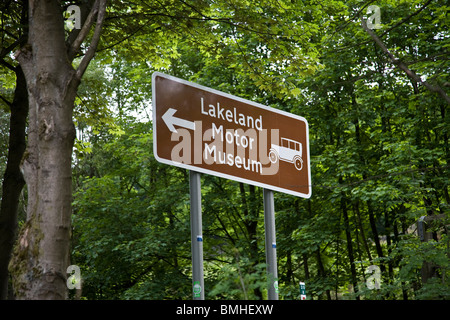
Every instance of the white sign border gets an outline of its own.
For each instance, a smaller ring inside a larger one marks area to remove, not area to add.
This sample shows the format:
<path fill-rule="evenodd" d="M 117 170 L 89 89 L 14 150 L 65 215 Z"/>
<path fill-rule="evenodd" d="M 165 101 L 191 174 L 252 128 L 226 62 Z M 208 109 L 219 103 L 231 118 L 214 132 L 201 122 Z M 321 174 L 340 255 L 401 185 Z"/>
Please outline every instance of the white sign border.
<path fill-rule="evenodd" d="M 159 72 L 154 72 L 152 75 L 152 102 L 153 150 L 154 156 L 158 162 L 194 171 L 219 177 L 260 187 L 267 189 L 308 199 L 311 197 L 312 191 L 310 161 L 309 136 L 309 128 L 307 120 L 303 117 L 274 108 L 267 106 L 239 97 L 217 90 L 210 88 L 188 81 Z M 263 109 L 290 117 L 304 122 L 306 126 L 307 161 L 308 175 L 308 179 L 309 183 L 308 188 L 308 194 L 292 191 L 292 190 L 279 187 L 223 173 L 212 170 L 161 158 L 157 155 L 157 144 L 156 113 L 154 109 L 156 106 L 156 91 L 155 82 L 156 77 L 161 77 L 202 90 L 231 99 Z"/>

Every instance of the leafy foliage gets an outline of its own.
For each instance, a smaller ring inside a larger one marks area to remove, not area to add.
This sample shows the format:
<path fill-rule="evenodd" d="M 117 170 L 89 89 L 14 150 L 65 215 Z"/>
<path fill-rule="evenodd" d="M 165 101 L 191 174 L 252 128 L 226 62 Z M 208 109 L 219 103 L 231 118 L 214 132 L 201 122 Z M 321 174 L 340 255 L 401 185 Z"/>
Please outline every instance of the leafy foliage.
<path fill-rule="evenodd" d="M 277 256 L 281 299 L 299 299 L 298 281 L 305 281 L 308 299 L 448 299 L 450 294 L 449 203 L 449 106 L 441 97 L 407 75 L 392 62 L 361 27 L 360 17 L 366 15 L 367 4 L 360 1 L 166 1 L 113 2 L 109 10 L 110 17 L 106 22 L 103 46 L 80 88 L 75 111 L 78 132 L 73 165 L 74 186 L 73 245 L 72 263 L 81 266 L 83 282 L 82 297 L 88 299 L 191 299 L 191 273 L 188 175 L 186 171 L 157 163 L 152 153 L 151 106 L 151 72 L 158 70 L 305 117 L 309 121 L 313 196 L 308 201 L 276 193 Z M 264 251 L 264 227 L 261 189 L 209 176 L 202 176 L 205 285 L 207 299 L 261 299 L 267 296 Z M 380 7 L 382 28 L 375 31 L 389 50 L 424 80 L 448 91 L 449 6 L 439 1 L 385 1 L 375 3 Z M 417 221 L 421 216 L 442 217 L 426 227 L 432 239 L 422 242 L 417 231 Z M 380 289 L 368 289 L 366 267 L 376 264 L 381 270 Z M 428 280 L 424 281 L 425 266 L 430 269 Z M 5 75 L 0 81 L 11 84 Z"/>

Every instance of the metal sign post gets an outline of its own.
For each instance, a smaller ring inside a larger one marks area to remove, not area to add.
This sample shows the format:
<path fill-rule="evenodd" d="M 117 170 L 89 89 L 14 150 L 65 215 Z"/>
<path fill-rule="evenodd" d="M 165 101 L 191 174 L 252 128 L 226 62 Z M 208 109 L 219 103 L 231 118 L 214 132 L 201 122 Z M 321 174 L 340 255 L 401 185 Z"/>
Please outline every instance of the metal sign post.
<path fill-rule="evenodd" d="M 273 191 L 267 189 L 263 189 L 264 207 L 265 238 L 265 244 L 266 258 L 268 281 L 268 300 L 278 300 L 278 285 L 277 264 L 276 245 L 275 222 L 274 197 Z"/>
<path fill-rule="evenodd" d="M 204 285 L 203 262 L 203 247 L 202 224 L 201 192 L 201 186 L 200 173 L 190 170 L 190 202 L 191 208 L 190 207 L 191 238 L 192 268 L 193 300 L 204 300 Z"/>
<path fill-rule="evenodd" d="M 191 232 L 193 288 L 193 297 L 197 300 L 204 300 L 203 250 L 200 173 L 207 174 L 254 185 L 264 189 L 264 210 L 266 259 L 269 284 L 268 299 L 278 300 L 278 288 L 274 204 L 274 191 L 310 199 L 312 191 L 309 148 L 309 135 L 308 122 L 303 117 L 241 98 L 171 76 L 156 72 L 152 76 L 153 138 L 154 156 L 159 162 L 190 170 Z"/>

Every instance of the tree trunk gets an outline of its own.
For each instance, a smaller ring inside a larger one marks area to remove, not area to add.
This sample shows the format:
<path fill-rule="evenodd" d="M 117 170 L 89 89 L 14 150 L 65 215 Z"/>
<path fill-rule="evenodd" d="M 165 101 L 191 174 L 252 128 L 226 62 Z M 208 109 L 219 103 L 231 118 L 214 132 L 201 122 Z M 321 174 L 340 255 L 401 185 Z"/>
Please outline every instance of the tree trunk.
<path fill-rule="evenodd" d="M 369 261 L 372 262 L 373 260 L 370 250 L 367 240 L 362 223 L 361 219 L 361 215 L 359 207 L 359 200 L 356 200 L 356 201 L 353 206 L 354 209 L 353 209 L 357 217 L 357 221 L 361 236 L 363 244 L 365 250 Z"/>
<path fill-rule="evenodd" d="M 384 256 L 379 237 L 374 214 L 372 206 L 369 201 L 367 203 L 369 219 L 370 224 L 373 238 L 373 240 L 375 243 L 377 254 L 379 258 L 384 258 Z M 380 262 L 380 268 L 383 274 L 385 272 L 385 268 L 384 264 Z"/>
<path fill-rule="evenodd" d="M 72 67 L 73 53 L 78 50 L 93 23 L 93 19 L 90 14 L 73 45 L 66 46 L 62 5 L 57 1 L 34 0 L 29 2 L 29 31 L 28 44 L 15 54 L 23 70 L 28 87 L 29 103 L 29 121 L 28 144 L 22 163 L 23 170 L 28 192 L 27 218 L 16 245 L 10 267 L 16 298 L 21 299 L 67 299 L 66 271 L 69 263 L 71 219 L 72 185 L 72 172 L 71 168 L 72 150 L 75 137 L 75 129 L 72 118 L 75 97 L 80 80 L 96 49 L 104 16 L 106 1 L 96 1 L 92 12 L 92 16 L 97 13 L 97 22 L 91 46 L 86 53 L 77 70 Z"/>
<path fill-rule="evenodd" d="M 389 256 L 391 256 L 392 251 L 391 234 L 391 225 L 389 213 L 386 209 L 385 212 L 385 224 L 386 234 L 387 254 Z M 390 258 L 387 263 L 388 269 L 389 282 L 393 281 L 394 279 L 394 271 L 393 262 Z"/>
<path fill-rule="evenodd" d="M 23 166 L 29 193 L 29 203 L 27 211 L 27 219 L 15 250 L 15 255 L 11 265 L 15 293 L 18 299 L 63 299 L 67 298 L 66 271 L 69 264 L 71 204 L 72 195 L 71 180 L 71 159 L 73 143 L 75 138 L 75 130 L 72 120 L 72 111 L 77 85 L 75 71 L 67 59 L 61 8 L 57 2 L 47 1 L 30 2 L 30 26 L 29 45 L 21 49 L 17 57 L 25 73 L 28 87 L 30 112 L 29 137 L 27 152 L 24 157 Z"/>
<path fill-rule="evenodd" d="M 249 248 L 250 258 L 252 262 L 252 269 L 254 269 L 249 272 L 254 272 L 259 262 L 259 256 L 257 238 L 257 228 L 259 211 L 257 205 L 256 201 L 256 197 L 255 186 L 249 185 L 249 197 L 247 203 L 245 188 L 243 183 L 239 183 L 241 198 L 243 205 L 244 214 L 245 216 L 243 220 L 248 234 L 249 244 Z M 263 297 L 260 288 L 256 287 L 254 292 L 256 297 L 262 300 Z"/>
<path fill-rule="evenodd" d="M 352 239 L 350 230 L 350 226 L 348 214 L 346 201 L 344 197 L 342 197 L 341 200 L 341 209 L 343 214 L 344 220 L 345 231 L 347 243 L 347 249 L 350 262 L 351 276 L 353 288 L 355 293 L 358 291 L 357 282 L 357 276 L 353 251 Z M 359 300 L 359 296 L 357 296 L 358 301 Z"/>
<path fill-rule="evenodd" d="M 10 121 L 9 146 L 7 164 L 2 187 L 3 193 L 0 210 L 0 301 L 8 298 L 8 267 L 17 233 L 18 208 L 20 195 L 25 183 L 23 176 L 20 170 L 20 163 L 26 147 L 25 135 L 26 123 L 28 112 L 28 101 L 27 88 L 24 75 L 20 66 L 16 68 L 16 86 L 14 94 L 14 99 L 10 107 L 11 110 Z"/>
<path fill-rule="evenodd" d="M 316 256 L 318 268 L 318 277 L 321 278 L 325 278 L 326 276 L 325 268 L 324 267 L 321 256 L 320 248 L 319 247 L 316 251 Z M 328 300 L 331 300 L 331 294 L 329 289 L 328 288 L 325 292 Z M 318 299 L 321 300 L 321 295 L 318 295 Z"/>

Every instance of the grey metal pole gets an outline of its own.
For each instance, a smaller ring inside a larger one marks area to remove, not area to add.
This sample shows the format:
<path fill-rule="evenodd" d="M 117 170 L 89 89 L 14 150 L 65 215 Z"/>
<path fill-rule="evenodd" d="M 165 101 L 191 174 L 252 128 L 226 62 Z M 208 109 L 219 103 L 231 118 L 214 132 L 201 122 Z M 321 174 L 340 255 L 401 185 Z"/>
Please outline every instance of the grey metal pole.
<path fill-rule="evenodd" d="M 191 170 L 190 173 L 190 205 L 191 241 L 192 265 L 192 270 L 193 300 L 204 300 L 204 285 L 203 262 L 203 247 L 202 224 L 201 192 L 201 179 L 200 181 L 201 174 Z"/>
<path fill-rule="evenodd" d="M 265 236 L 265 242 L 266 258 L 268 281 L 268 300 L 278 300 L 278 285 L 277 264 L 276 245 L 275 222 L 274 197 L 273 191 L 267 189 L 263 189 L 264 207 Z"/>

